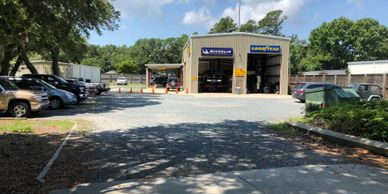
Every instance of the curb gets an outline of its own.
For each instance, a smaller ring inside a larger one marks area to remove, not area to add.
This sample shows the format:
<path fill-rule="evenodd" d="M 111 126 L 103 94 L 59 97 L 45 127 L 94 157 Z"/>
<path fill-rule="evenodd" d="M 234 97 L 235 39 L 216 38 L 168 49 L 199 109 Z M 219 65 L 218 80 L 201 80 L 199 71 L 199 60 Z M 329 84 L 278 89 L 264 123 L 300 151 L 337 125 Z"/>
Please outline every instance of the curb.
<path fill-rule="evenodd" d="M 74 125 L 70 130 L 68 134 L 64 140 L 50 159 L 49 161 L 44 168 L 37 177 L 36 180 L 43 184 L 45 181 L 43 178 L 45 177 L 53 164 L 58 157 L 64 146 L 66 145 L 67 141 L 74 132 L 77 127 L 78 127 L 78 123 L 74 121 Z"/>
<path fill-rule="evenodd" d="M 351 135 L 349 135 L 328 130 L 315 127 L 311 127 L 300 123 L 290 122 L 286 123 L 293 127 L 295 127 L 304 131 L 313 133 L 323 137 L 334 141 L 340 144 L 349 146 L 354 147 L 360 147 L 368 150 L 377 154 L 382 155 L 388 157 L 388 143 L 372 140 Z"/>

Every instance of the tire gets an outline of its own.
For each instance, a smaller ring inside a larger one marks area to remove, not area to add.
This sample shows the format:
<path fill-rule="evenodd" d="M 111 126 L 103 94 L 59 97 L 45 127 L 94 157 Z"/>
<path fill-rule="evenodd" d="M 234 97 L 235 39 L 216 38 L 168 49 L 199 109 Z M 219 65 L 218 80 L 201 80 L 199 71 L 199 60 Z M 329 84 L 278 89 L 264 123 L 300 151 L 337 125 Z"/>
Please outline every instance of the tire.
<path fill-rule="evenodd" d="M 302 103 L 305 103 L 305 100 L 300 99 L 301 104 Z"/>
<path fill-rule="evenodd" d="M 28 117 L 31 113 L 31 112 L 30 108 L 28 104 L 24 102 L 14 102 L 11 106 L 9 111 L 12 116 L 15 117 Z"/>
<path fill-rule="evenodd" d="M 58 109 L 62 108 L 64 106 L 63 102 L 60 98 L 56 97 L 55 97 L 51 99 L 50 100 L 50 108 L 55 110 Z"/>
<path fill-rule="evenodd" d="M 382 100 L 376 97 L 375 98 L 371 98 L 370 101 L 373 102 L 377 102 Z"/>

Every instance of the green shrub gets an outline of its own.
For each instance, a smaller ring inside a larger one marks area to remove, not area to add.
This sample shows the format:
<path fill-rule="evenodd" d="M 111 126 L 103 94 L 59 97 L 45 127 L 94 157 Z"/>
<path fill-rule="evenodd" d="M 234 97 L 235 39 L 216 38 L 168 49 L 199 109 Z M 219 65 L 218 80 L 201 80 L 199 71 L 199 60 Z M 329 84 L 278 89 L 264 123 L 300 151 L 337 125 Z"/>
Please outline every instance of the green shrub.
<path fill-rule="evenodd" d="M 388 142 L 388 101 L 376 102 L 364 102 L 366 101 L 349 104 L 342 104 L 313 112 L 307 114 L 304 120 L 305 123 L 315 126 L 325 128 L 344 133 L 363 137 L 375 140 Z"/>

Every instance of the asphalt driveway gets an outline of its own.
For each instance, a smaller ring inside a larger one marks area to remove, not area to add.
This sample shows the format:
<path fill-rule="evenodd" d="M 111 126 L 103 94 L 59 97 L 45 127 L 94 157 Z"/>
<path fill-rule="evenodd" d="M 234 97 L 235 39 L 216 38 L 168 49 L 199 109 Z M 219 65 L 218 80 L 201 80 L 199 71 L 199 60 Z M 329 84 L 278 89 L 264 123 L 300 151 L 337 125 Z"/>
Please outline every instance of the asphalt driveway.
<path fill-rule="evenodd" d="M 306 146 L 298 144 L 264 127 L 269 122 L 282 120 L 301 115 L 303 111 L 303 104 L 296 103 L 293 99 L 202 97 L 179 95 L 125 95 L 127 96 L 103 96 L 86 102 L 79 107 L 51 112 L 47 117 L 64 117 L 59 115 L 68 114 L 70 118 L 83 118 L 93 122 L 93 131 L 88 135 L 72 139 L 63 151 L 58 160 L 47 176 L 48 184 L 68 186 L 68 183 L 101 182 L 115 180 L 135 179 L 139 180 L 166 177 L 188 176 L 200 174 L 293 166 L 339 164 L 345 163 L 344 158 L 320 154 Z"/>

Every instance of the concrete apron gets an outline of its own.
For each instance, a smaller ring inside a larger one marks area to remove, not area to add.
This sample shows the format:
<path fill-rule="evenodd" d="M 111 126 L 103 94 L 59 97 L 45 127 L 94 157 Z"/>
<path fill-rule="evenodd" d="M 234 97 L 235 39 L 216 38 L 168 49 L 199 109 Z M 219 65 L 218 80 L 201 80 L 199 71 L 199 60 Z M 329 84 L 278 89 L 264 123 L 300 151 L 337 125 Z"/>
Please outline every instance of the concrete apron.
<path fill-rule="evenodd" d="M 350 164 L 342 165 L 308 165 L 304 166 L 242 171 L 219 173 L 200 175 L 192 177 L 162 178 L 144 181 L 129 180 L 125 181 L 116 181 L 100 183 L 81 184 L 69 189 L 53 191 L 52 194 L 80 193 L 106 193 L 113 194 L 132 193 L 136 194 L 145 193 L 161 193 L 172 194 L 191 193 L 195 194 L 202 193 L 217 194 L 226 193 L 230 194 L 235 193 L 253 193 L 255 194 L 264 193 L 360 193 L 379 194 L 388 193 L 388 170 L 380 168 L 362 165 Z"/>

